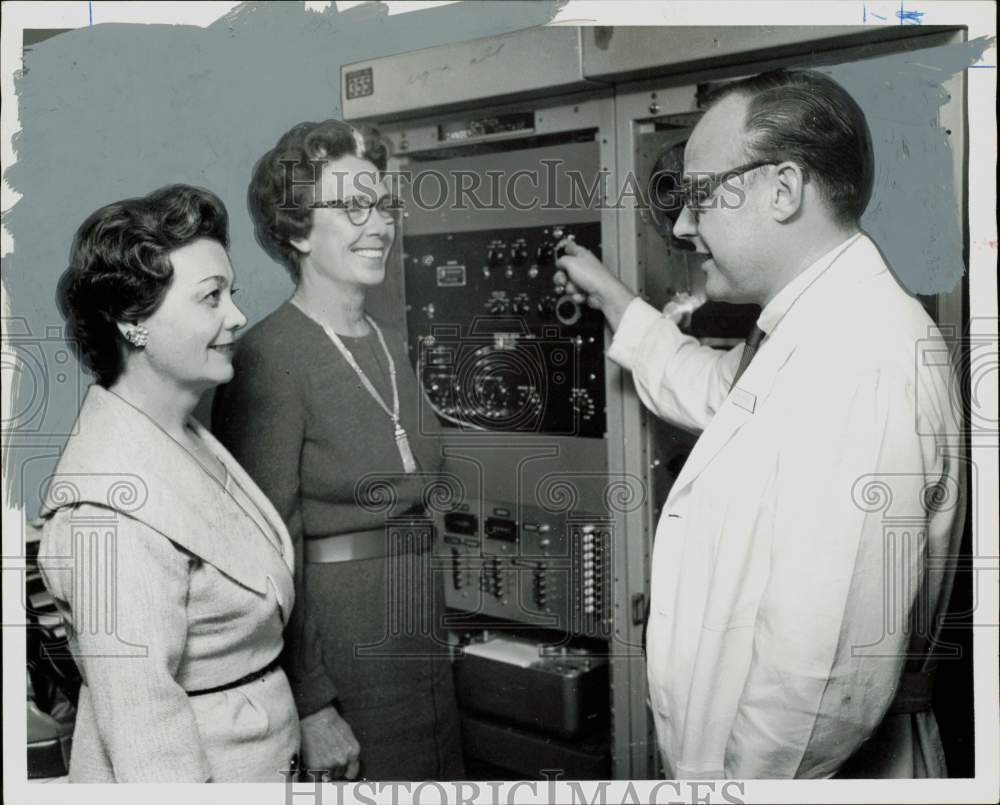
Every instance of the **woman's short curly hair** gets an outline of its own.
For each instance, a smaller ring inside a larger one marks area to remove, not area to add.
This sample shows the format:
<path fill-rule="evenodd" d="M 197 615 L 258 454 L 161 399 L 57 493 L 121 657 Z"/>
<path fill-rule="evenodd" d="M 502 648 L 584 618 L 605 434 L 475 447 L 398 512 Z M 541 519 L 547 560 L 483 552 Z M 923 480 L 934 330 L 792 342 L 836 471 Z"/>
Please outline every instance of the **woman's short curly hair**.
<path fill-rule="evenodd" d="M 162 301 L 174 275 L 169 253 L 198 239 L 209 238 L 229 249 L 228 214 L 222 201 L 209 190 L 177 183 L 161 188 L 144 197 L 124 200 L 104 206 L 89 216 L 77 231 L 70 254 L 70 264 L 60 280 L 57 293 L 59 305 L 79 352 L 80 360 L 95 374 L 99 385 L 111 386 L 122 372 L 127 348 L 132 348 L 121 336 L 117 323 L 142 320 L 154 313 Z"/>
<path fill-rule="evenodd" d="M 253 220 L 256 240 L 269 255 L 284 265 L 297 283 L 299 276 L 299 253 L 291 244 L 291 240 L 308 237 L 312 227 L 312 211 L 309 206 L 313 202 L 323 163 L 350 155 L 369 161 L 380 171 L 385 170 L 389 154 L 387 143 L 371 127 L 355 127 L 341 121 L 332 119 L 319 122 L 303 122 L 294 126 L 279 139 L 276 145 L 256 162 L 248 191 L 248 207 Z"/>

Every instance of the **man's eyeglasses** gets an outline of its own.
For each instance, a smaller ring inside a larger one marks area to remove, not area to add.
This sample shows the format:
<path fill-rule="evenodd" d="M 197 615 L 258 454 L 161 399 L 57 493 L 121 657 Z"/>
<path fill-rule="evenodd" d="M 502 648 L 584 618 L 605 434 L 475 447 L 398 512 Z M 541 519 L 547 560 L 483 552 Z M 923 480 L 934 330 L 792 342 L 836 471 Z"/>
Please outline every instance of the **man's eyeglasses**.
<path fill-rule="evenodd" d="M 761 167 L 777 164 L 774 160 L 757 160 L 720 173 L 697 174 L 684 179 L 680 190 L 683 204 L 689 211 L 696 214 L 712 207 L 714 195 L 719 188 L 736 178 Z"/>
<path fill-rule="evenodd" d="M 383 196 L 376 201 L 367 196 L 362 195 L 344 199 L 316 202 L 309 205 L 310 209 L 325 208 L 343 209 L 351 223 L 356 226 L 362 226 L 367 223 L 370 218 L 372 209 L 376 209 L 383 218 L 394 223 L 398 220 L 400 214 L 404 207 L 403 203 L 399 198 L 392 196 Z"/>

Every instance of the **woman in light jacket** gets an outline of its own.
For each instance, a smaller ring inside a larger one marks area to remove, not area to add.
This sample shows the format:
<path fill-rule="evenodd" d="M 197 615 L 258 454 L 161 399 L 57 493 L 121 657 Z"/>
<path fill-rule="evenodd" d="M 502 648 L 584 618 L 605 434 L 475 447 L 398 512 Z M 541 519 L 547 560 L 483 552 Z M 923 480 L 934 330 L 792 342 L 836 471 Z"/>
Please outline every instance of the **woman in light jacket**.
<path fill-rule="evenodd" d="M 299 725 L 289 684 L 279 665 L 283 631 L 294 601 L 292 544 L 278 514 L 233 457 L 190 415 L 204 391 L 230 379 L 234 332 L 247 322 L 232 300 L 233 271 L 228 256 L 228 218 L 221 200 L 206 190 L 178 185 L 98 209 L 80 228 L 58 294 L 82 361 L 96 374 L 45 497 L 39 562 L 47 585 L 67 623 L 71 648 L 82 676 L 69 775 L 70 782 L 224 782 L 281 781 L 299 747 Z"/>

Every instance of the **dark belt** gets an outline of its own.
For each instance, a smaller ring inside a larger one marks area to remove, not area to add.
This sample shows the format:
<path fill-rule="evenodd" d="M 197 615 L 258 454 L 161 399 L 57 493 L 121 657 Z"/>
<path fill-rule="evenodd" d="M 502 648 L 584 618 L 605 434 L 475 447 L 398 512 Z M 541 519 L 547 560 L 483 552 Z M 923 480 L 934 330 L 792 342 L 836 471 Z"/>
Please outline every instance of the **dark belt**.
<path fill-rule="evenodd" d="M 259 679 L 280 667 L 279 656 L 278 654 L 267 666 L 231 682 L 214 687 L 192 691 L 186 691 L 187 695 L 191 697 L 205 695 L 220 692 L 239 687 Z"/>

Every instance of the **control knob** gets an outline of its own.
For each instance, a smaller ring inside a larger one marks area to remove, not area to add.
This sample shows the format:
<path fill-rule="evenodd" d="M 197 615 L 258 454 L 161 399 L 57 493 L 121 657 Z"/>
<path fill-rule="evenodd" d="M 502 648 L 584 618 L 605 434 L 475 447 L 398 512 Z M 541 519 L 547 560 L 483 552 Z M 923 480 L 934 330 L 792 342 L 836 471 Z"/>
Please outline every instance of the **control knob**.
<path fill-rule="evenodd" d="M 519 293 L 514 298 L 511 307 L 512 312 L 516 314 L 526 315 L 531 311 L 530 297 L 524 293 Z"/>
<path fill-rule="evenodd" d="M 555 251 L 553 243 L 544 243 L 538 248 L 536 257 L 539 266 L 550 266 L 554 264 L 555 256 Z"/>
<path fill-rule="evenodd" d="M 573 300 L 572 296 L 565 295 L 557 301 L 555 308 L 556 317 L 565 325 L 570 326 L 576 324 L 582 316 L 582 311 L 578 303 Z"/>
<path fill-rule="evenodd" d="M 545 318 L 554 318 L 556 313 L 557 301 L 556 297 L 550 295 L 544 295 L 536 306 L 540 315 Z"/>
<path fill-rule="evenodd" d="M 497 315 L 507 313 L 509 309 L 509 299 L 502 297 L 492 297 L 486 304 L 486 308 L 489 313 Z"/>

